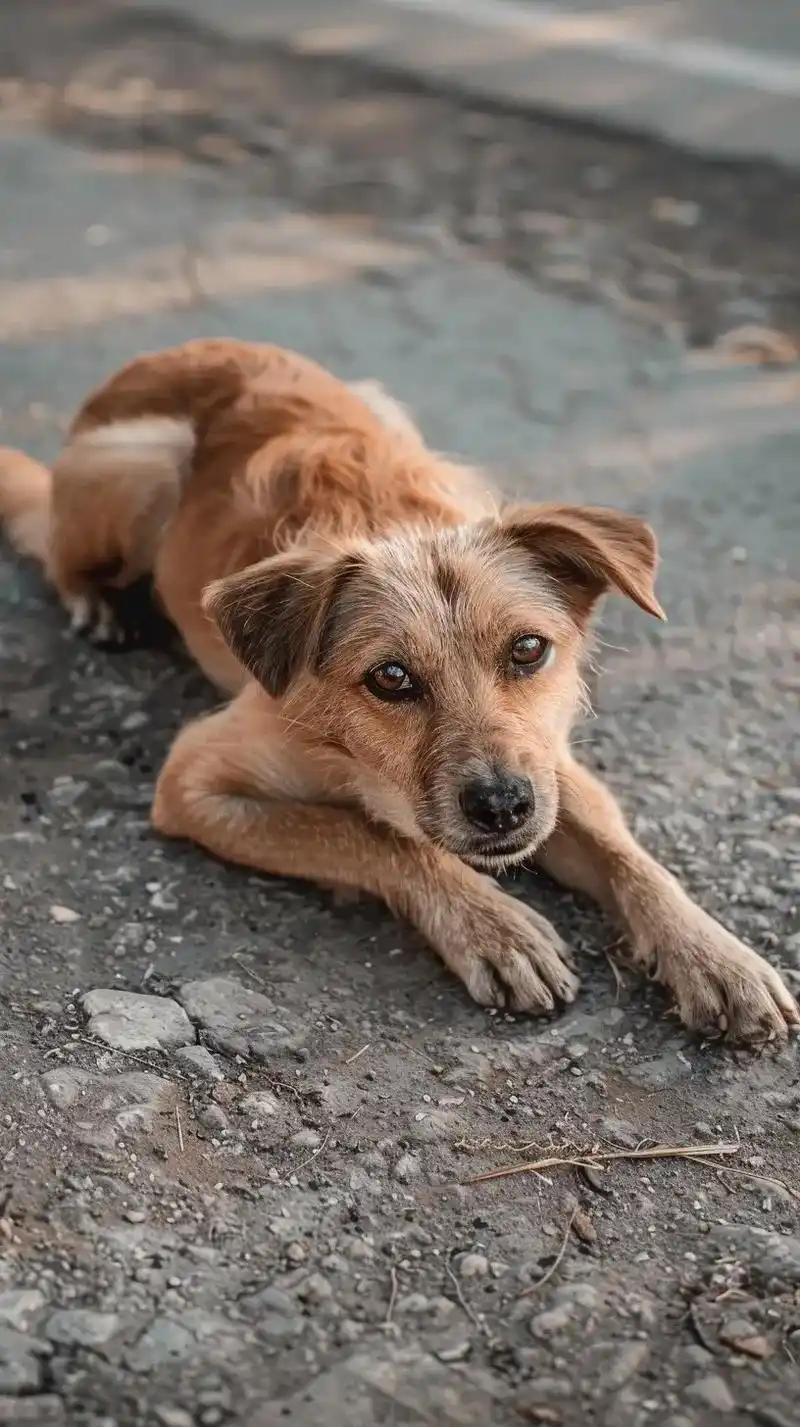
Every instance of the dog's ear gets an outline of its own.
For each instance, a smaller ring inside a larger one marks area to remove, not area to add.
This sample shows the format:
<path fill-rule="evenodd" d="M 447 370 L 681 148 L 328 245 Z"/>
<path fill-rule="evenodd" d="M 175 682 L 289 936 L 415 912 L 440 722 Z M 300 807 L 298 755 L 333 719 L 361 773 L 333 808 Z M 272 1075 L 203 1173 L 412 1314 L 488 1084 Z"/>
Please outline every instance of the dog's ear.
<path fill-rule="evenodd" d="M 328 558 L 304 552 L 291 552 L 273 556 L 207 586 L 203 596 L 203 609 L 215 620 L 226 642 L 238 659 L 273 697 L 280 697 L 303 668 L 318 672 L 331 648 L 338 598 L 361 565 L 357 556 L 346 555 Z"/>
<path fill-rule="evenodd" d="M 586 618 L 597 599 L 611 588 L 616 588 L 651 615 L 663 620 L 666 616 L 655 594 L 654 581 L 658 560 L 656 539 L 650 526 L 639 517 L 607 508 L 550 504 L 512 508 L 503 513 L 502 526 L 505 536 L 528 551 L 536 561 L 563 589 L 580 618 Z"/>

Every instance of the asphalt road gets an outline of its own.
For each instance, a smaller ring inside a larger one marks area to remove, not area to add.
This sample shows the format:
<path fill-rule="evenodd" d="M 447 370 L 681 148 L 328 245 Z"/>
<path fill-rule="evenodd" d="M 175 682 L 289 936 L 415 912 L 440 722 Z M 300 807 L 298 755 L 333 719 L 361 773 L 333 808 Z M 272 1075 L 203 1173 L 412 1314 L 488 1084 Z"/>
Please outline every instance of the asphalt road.
<path fill-rule="evenodd" d="M 659 993 L 616 967 L 614 933 L 592 910 L 525 873 L 510 888 L 546 910 L 579 951 L 584 990 L 569 1013 L 547 1025 L 480 1012 L 408 931 L 370 903 L 339 905 L 317 890 L 254 877 L 153 837 L 146 820 L 153 775 L 176 727 L 215 698 L 176 649 L 108 659 L 75 644 L 37 574 L 0 555 L 2 946 L 0 1156 L 0 1421 L 88 1427 L 376 1427 L 508 1427 L 526 1421 L 610 1427 L 790 1427 L 796 1393 L 800 1096 L 797 1047 L 755 1060 L 682 1035 Z M 512 272 L 495 229 L 468 245 L 434 177 L 413 215 L 402 207 L 422 162 L 421 146 L 400 152 L 428 100 L 375 84 L 361 97 L 344 75 L 364 148 L 396 116 L 384 211 L 353 184 L 354 152 L 319 148 L 322 84 L 262 51 L 226 70 L 183 25 L 178 37 L 226 92 L 227 148 L 187 126 L 173 31 L 147 18 L 117 30 L 103 7 L 88 3 L 2 24 L 5 176 L 0 291 L 2 439 L 49 458 L 81 394 L 134 352 L 194 336 L 227 333 L 297 346 L 349 377 L 377 376 L 412 406 L 432 442 L 491 465 L 511 492 L 611 502 L 648 513 L 662 538 L 664 628 L 612 601 L 603 622 L 594 719 L 581 729 L 582 751 L 617 788 L 640 834 L 703 903 L 799 982 L 796 525 L 800 372 L 790 360 L 736 362 L 714 341 L 742 315 L 771 315 L 784 247 L 759 248 L 736 221 L 724 225 L 726 262 L 738 285 L 709 301 L 703 341 L 690 346 L 687 300 L 655 285 L 644 305 L 601 273 L 610 253 L 634 251 L 625 217 L 642 191 L 619 177 L 619 222 L 602 229 L 569 211 L 543 170 L 535 211 L 561 249 Z M 587 1177 L 571 1167 L 468 1186 L 475 1173 L 535 1156 L 657 1144 L 737 1146 L 728 1158 L 623 1163 Z M 155 1048 L 87 1019 L 86 992 L 141 993 Z M 289 135 L 245 107 L 244 94 L 291 84 Z M 661 248 L 698 267 L 707 231 L 703 212 Z M 522 145 L 519 132 L 485 116 L 493 144 Z M 719 226 L 728 200 L 707 174 L 709 212 Z M 752 198 L 764 176 L 741 170 L 736 201 Z M 332 212 L 325 196 L 338 177 L 348 210 Z M 503 213 L 485 186 L 481 214 Z M 571 281 L 542 269 L 573 263 Z"/>

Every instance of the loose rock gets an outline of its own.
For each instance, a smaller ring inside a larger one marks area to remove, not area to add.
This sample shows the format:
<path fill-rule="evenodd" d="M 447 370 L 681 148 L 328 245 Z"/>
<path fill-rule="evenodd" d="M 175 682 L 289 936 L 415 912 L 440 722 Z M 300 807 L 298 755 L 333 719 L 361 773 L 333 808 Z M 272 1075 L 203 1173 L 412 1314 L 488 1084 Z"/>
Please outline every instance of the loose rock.
<path fill-rule="evenodd" d="M 45 1304 L 45 1299 L 43 1293 L 33 1289 L 13 1289 L 0 1293 L 0 1324 L 4 1324 L 19 1331 L 27 1331 L 32 1321 Z"/>
<path fill-rule="evenodd" d="M 217 1081 L 224 1080 L 225 1076 L 223 1071 L 206 1047 L 197 1045 L 188 1045 L 179 1048 L 176 1052 L 176 1057 L 185 1067 L 189 1073 L 196 1074 L 207 1080 Z"/>
<path fill-rule="evenodd" d="M 411 1182 L 419 1177 L 421 1170 L 420 1162 L 418 1158 L 411 1154 L 404 1154 L 397 1163 L 394 1169 L 394 1178 L 400 1182 L 406 1184 Z"/>
<path fill-rule="evenodd" d="M 96 1348 L 108 1342 L 118 1330 L 119 1324 L 118 1315 L 111 1313 L 102 1313 L 84 1309 L 61 1309 L 53 1313 L 47 1322 L 45 1330 L 47 1338 L 54 1342 L 64 1345 Z"/>
<path fill-rule="evenodd" d="M 221 1051 L 264 1059 L 270 1059 L 277 1049 L 288 1048 L 302 1044 L 303 1034 L 291 1031 L 275 1017 L 272 1002 L 263 994 L 245 987 L 232 978 L 213 977 L 184 983 L 178 994 L 179 1000 L 193 1020 L 200 1023 L 210 1044 Z"/>
<path fill-rule="evenodd" d="M 194 1030 L 185 1011 L 172 999 L 122 991 L 98 989 L 88 993 L 81 1000 L 89 1019 L 88 1032 L 114 1048 L 128 1050 L 162 1049 L 191 1044 L 195 1039 Z"/>
<path fill-rule="evenodd" d="M 490 1269 L 489 1259 L 481 1253 L 466 1253 L 458 1260 L 458 1273 L 461 1278 L 468 1279 L 488 1276 Z"/>
<path fill-rule="evenodd" d="M 735 1403 L 731 1393 L 726 1383 L 719 1375 L 710 1374 L 697 1380 L 686 1388 L 686 1396 L 718 1412 L 726 1413 L 735 1410 Z"/>

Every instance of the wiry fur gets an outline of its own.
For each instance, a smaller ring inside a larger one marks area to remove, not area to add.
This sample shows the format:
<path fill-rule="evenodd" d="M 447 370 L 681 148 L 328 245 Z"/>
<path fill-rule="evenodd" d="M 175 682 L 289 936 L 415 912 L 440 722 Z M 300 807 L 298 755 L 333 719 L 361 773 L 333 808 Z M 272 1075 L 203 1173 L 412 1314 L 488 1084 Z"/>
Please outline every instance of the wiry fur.
<path fill-rule="evenodd" d="M 483 872 L 535 854 L 558 879 L 593 896 L 623 922 L 633 960 L 670 988 L 688 1025 L 719 1028 L 748 1043 L 783 1035 L 798 1023 L 798 1009 L 774 971 L 690 902 L 672 877 L 637 846 L 608 792 L 571 758 L 569 732 L 585 696 L 581 672 L 593 607 L 606 590 L 616 589 L 656 616 L 654 536 L 642 520 L 619 512 L 553 504 L 502 510 L 481 476 L 428 450 L 407 412 L 374 382 L 347 387 L 307 359 L 270 347 L 209 340 L 137 359 L 88 399 L 51 474 L 17 453 L 0 453 L 0 513 L 17 548 L 39 559 L 75 620 L 112 639 L 115 599 L 149 571 L 165 610 L 210 678 L 234 699 L 180 733 L 158 780 L 152 819 L 162 834 L 191 837 L 216 854 L 265 871 L 371 891 L 414 922 L 479 1002 L 543 1012 L 574 996 L 577 985 L 566 949 L 549 923 L 501 891 Z M 497 841 L 468 818 L 463 789 L 502 776 L 530 789 L 512 833 Z M 393 659 L 413 671 L 420 696 L 402 704 L 383 702 L 365 684 L 366 672 Z M 548 655 L 527 677 L 510 657 L 515 639 L 532 632 L 547 640 Z"/>

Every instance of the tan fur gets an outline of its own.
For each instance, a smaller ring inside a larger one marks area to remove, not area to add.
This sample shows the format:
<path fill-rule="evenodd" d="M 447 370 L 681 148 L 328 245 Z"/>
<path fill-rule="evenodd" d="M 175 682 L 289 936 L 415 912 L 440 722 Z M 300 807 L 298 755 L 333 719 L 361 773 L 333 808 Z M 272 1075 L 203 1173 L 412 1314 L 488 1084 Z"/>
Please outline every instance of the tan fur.
<path fill-rule="evenodd" d="M 265 871 L 373 893 L 416 925 L 480 1003 L 547 1012 L 578 988 L 567 950 L 549 923 L 499 889 L 485 873 L 534 854 L 562 881 L 594 897 L 622 921 L 633 961 L 669 987 L 688 1026 L 719 1029 L 752 1044 L 798 1025 L 797 1007 L 772 969 L 705 915 L 635 842 L 607 790 L 571 759 L 568 737 L 584 695 L 580 667 L 597 598 L 615 588 L 658 617 L 662 613 L 653 589 L 656 543 L 644 521 L 619 512 L 549 504 L 502 511 L 481 476 L 428 450 L 407 412 L 373 382 L 346 386 L 305 358 L 267 346 L 199 341 L 134 361 L 85 402 L 51 476 L 10 452 L 0 456 L 0 512 L 20 549 L 39 558 L 73 614 L 108 632 L 109 595 L 151 569 L 163 605 L 203 670 L 234 699 L 225 709 L 193 723 L 178 736 L 158 781 L 152 819 L 164 835 L 193 838 L 213 854 Z M 466 795 L 487 785 L 507 798 L 502 824 L 477 822 Z M 399 663 L 409 671 L 407 700 L 389 703 L 370 671 Z M 533 673 L 515 663 L 515 641 L 535 633 L 547 654 Z"/>

